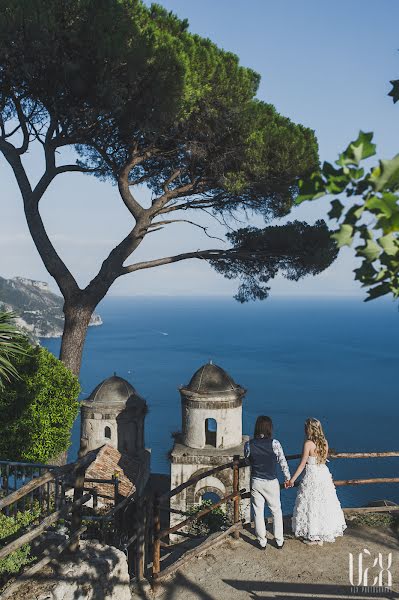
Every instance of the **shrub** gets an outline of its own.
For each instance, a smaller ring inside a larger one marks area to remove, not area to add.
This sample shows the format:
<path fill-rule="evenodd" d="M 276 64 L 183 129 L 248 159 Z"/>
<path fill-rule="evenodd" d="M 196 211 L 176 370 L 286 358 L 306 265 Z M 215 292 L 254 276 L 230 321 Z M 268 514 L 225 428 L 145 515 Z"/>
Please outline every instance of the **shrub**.
<path fill-rule="evenodd" d="M 221 530 L 226 527 L 228 518 L 226 514 L 221 507 L 218 507 L 213 510 L 191 524 L 190 528 L 190 532 L 196 535 L 207 535 Z M 204 500 L 199 504 L 194 506 L 188 511 L 190 515 L 196 514 L 197 513 L 213 504 L 211 500 Z"/>
<path fill-rule="evenodd" d="M 16 367 L 21 379 L 10 382 L 0 394 L 0 407 L 2 418 L 0 424 L 0 456 L 4 459 L 33 461 L 46 463 L 68 449 L 70 441 L 70 431 L 78 412 L 78 396 L 80 388 L 77 377 L 46 349 L 39 346 L 33 346 L 26 342 L 26 354 L 18 356 Z"/>
<path fill-rule="evenodd" d="M 363 514 L 359 513 L 351 520 L 352 524 L 359 526 L 380 527 L 394 527 L 398 520 L 397 516 L 387 513 L 380 513 L 369 513 Z"/>
<path fill-rule="evenodd" d="M 7 516 L 0 512 L 0 546 L 3 547 L 11 540 L 7 540 L 20 530 L 25 528 L 38 518 L 40 511 L 38 503 L 30 509 L 22 512 L 18 512 L 12 516 Z M 30 545 L 26 544 L 0 561 L 0 575 L 11 574 L 18 573 L 23 566 L 30 563 L 33 559 L 30 555 Z"/>

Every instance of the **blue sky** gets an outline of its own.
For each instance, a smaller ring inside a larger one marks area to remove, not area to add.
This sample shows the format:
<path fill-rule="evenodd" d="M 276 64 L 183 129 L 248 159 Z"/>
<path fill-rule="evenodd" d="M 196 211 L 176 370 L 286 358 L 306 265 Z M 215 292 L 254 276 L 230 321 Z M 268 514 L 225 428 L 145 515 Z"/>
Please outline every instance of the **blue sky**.
<path fill-rule="evenodd" d="M 321 159 L 332 161 L 360 129 L 374 132 L 380 158 L 389 158 L 399 152 L 399 107 L 386 95 L 390 89 L 389 79 L 399 78 L 399 36 L 397 30 L 399 19 L 399 3 L 389 0 L 314 1 L 273 0 L 163 0 L 162 5 L 190 21 L 190 30 L 211 39 L 220 46 L 237 54 L 243 65 L 251 67 L 262 75 L 258 97 L 273 104 L 280 113 L 315 130 L 319 142 Z M 129 229 L 130 217 L 113 186 L 79 174 L 68 174 L 58 178 L 42 200 L 41 212 L 53 243 L 83 287 L 95 274 L 103 259 Z M 19 275 L 46 280 L 56 289 L 55 284 L 44 268 L 29 236 L 18 191 L 9 169 L 1 157 L 0 172 L 2 185 L 0 255 L 0 275 L 9 277 Z M 205 264 L 195 261 L 181 263 L 126 276 L 118 280 L 110 290 L 113 295 L 159 294 L 230 295 L 236 288 L 236 284 L 221 277 Z M 363 294 L 353 277 L 352 270 L 357 264 L 350 249 L 345 249 L 336 263 L 323 274 L 293 283 L 278 277 L 272 284 L 274 294 L 329 296 Z M 138 260 L 217 245 L 198 231 L 184 225 L 178 225 L 151 236 L 136 254 Z M 318 203 L 306 203 L 292 213 L 291 217 L 312 222 L 326 214 L 329 203 L 325 200 Z M 40 149 L 33 149 L 26 162 L 32 179 L 38 176 L 41 165 Z M 212 233 L 220 236 L 223 230 L 212 221 Z"/>

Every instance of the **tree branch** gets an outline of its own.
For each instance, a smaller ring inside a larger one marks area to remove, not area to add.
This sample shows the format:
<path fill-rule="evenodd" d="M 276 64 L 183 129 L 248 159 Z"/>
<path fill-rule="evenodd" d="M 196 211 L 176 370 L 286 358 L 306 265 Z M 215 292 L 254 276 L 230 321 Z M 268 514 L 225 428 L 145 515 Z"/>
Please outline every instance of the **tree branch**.
<path fill-rule="evenodd" d="M 207 215 L 216 220 L 218 224 L 225 227 L 231 231 L 233 231 L 233 229 L 226 221 L 226 220 L 222 214 L 222 218 L 220 219 L 214 214 L 207 210 L 207 208 L 205 208 L 201 207 L 200 210 L 201 210 L 207 214 Z"/>
<path fill-rule="evenodd" d="M 66 131 L 58 131 L 56 137 L 51 138 L 55 148 L 72 145 L 83 143 L 81 137 L 77 138 L 68 137 L 68 136 Z M 80 135 L 91 133 L 98 125 L 97 121 L 86 127 L 79 128 Z M 98 151 L 98 149 L 94 143 L 89 144 Z M 52 133 L 52 137 L 56 130 L 57 126 Z"/>
<path fill-rule="evenodd" d="M 141 270 L 174 263 L 193 258 L 204 260 L 216 260 L 222 258 L 227 258 L 231 260 L 242 260 L 242 259 L 258 261 L 260 257 L 265 258 L 279 257 L 277 258 L 292 257 L 292 255 L 285 255 L 280 253 L 263 251 L 248 251 L 232 248 L 227 250 L 219 249 L 210 249 L 202 251 L 199 250 L 153 260 L 128 265 L 123 267 L 121 274 L 129 273 Z M 298 252 L 298 257 L 302 254 Z"/>
<path fill-rule="evenodd" d="M 226 251 L 215 249 L 200 251 L 199 250 L 191 252 L 183 253 L 173 256 L 165 257 L 149 261 L 146 261 L 129 265 L 123 267 L 122 274 L 134 272 L 140 270 L 146 269 L 173 263 L 189 259 L 195 258 L 203 260 L 207 260 L 211 258 L 218 258 L 223 255 Z"/>
<path fill-rule="evenodd" d="M 156 226 L 157 230 L 163 228 L 159 226 L 177 223 L 186 223 L 202 229 L 207 236 L 212 239 L 216 239 L 225 243 L 225 240 L 216 236 L 210 235 L 208 232 L 208 227 L 201 225 L 190 220 L 184 219 L 172 219 L 170 220 L 158 221 L 151 223 L 147 232 L 148 233 L 152 233 L 154 230 L 149 229 Z"/>
<path fill-rule="evenodd" d="M 129 180 L 129 186 L 134 186 L 139 185 L 146 182 L 147 181 L 151 178 L 151 175 L 147 174 L 144 175 L 134 180 Z"/>
<path fill-rule="evenodd" d="M 6 132 L 2 124 L 2 136 L 5 138 L 3 139 L 7 139 L 11 137 L 18 131 L 21 129 L 21 125 L 19 124 L 15 127 L 10 132 L 6 133 Z"/>
<path fill-rule="evenodd" d="M 7 141 L 3 138 L 0 138 L 0 149 L 13 170 L 18 185 L 20 189 L 22 194 L 29 195 L 32 191 L 31 184 L 23 167 L 22 162 L 20 156 L 19 149 L 15 148 L 11 143 Z"/>
<path fill-rule="evenodd" d="M 205 195 L 202 197 L 189 200 L 183 203 L 166 206 L 156 212 L 158 215 L 165 214 L 181 210 L 213 208 L 217 202 L 221 203 L 226 199 L 226 195 L 223 193 L 209 198 Z"/>
<path fill-rule="evenodd" d="M 170 205 L 159 211 L 157 211 L 157 215 L 167 214 L 172 212 L 181 211 L 185 211 L 191 209 L 200 209 L 213 208 L 213 202 L 204 203 L 202 200 L 198 202 L 188 202 L 181 204 Z"/>
<path fill-rule="evenodd" d="M 181 169 L 179 169 L 175 171 L 164 184 L 163 186 L 163 190 L 165 194 L 169 191 L 169 186 L 181 173 Z"/>
<path fill-rule="evenodd" d="M 145 209 L 137 202 L 130 190 L 129 177 L 130 171 L 138 164 L 142 161 L 143 157 L 131 155 L 130 159 L 120 171 L 117 178 L 119 191 L 122 199 L 129 211 L 137 221 L 143 214 Z"/>
<path fill-rule="evenodd" d="M 25 213 L 29 230 L 33 240 L 46 268 L 50 274 L 56 281 L 65 299 L 69 298 L 73 295 L 78 295 L 80 290 L 73 276 L 57 253 L 48 236 L 39 212 L 38 205 L 41 195 L 52 180 L 52 174 L 46 171 L 34 190 L 33 191 L 25 170 L 22 163 L 20 151 L 7 141 L 0 139 L 0 149 L 13 170 L 18 185 L 23 199 Z"/>
<path fill-rule="evenodd" d="M 21 128 L 23 135 L 23 140 L 22 144 L 19 148 L 15 148 L 16 152 L 21 155 L 25 153 L 29 146 L 29 133 L 25 116 L 23 112 L 19 98 L 13 95 L 13 101 Z"/>
<path fill-rule="evenodd" d="M 68 164 L 66 165 L 61 165 L 55 169 L 55 175 L 56 175 L 68 172 L 93 173 L 98 172 L 98 168 L 94 168 L 84 167 L 77 164 Z"/>
<path fill-rule="evenodd" d="M 37 203 L 39 202 L 42 197 L 49 186 L 57 175 L 65 173 L 74 172 L 87 173 L 94 172 L 98 169 L 92 169 L 81 167 L 75 164 L 69 165 L 62 165 L 59 167 L 51 167 L 47 169 L 37 184 L 33 191 L 33 195 Z"/>
<path fill-rule="evenodd" d="M 83 291 L 95 295 L 99 301 L 104 297 L 112 283 L 120 276 L 124 273 L 124 269 L 123 264 L 128 257 L 134 252 L 141 243 L 148 229 L 150 222 L 146 214 L 143 213 L 127 236 L 109 253 L 108 257 L 104 260 L 98 273 Z"/>
<path fill-rule="evenodd" d="M 107 153 L 107 152 L 97 145 L 93 144 L 92 145 L 93 147 L 101 157 L 106 164 L 113 173 L 116 173 L 117 168 L 115 163 L 112 160 Z"/>
<path fill-rule="evenodd" d="M 4 121 L 2 113 L 5 107 L 5 102 L 3 102 L 1 107 L 0 108 L 0 122 L 1 138 L 5 140 L 7 136 L 6 134 Z"/>
<path fill-rule="evenodd" d="M 198 181 L 189 183 L 177 188 L 171 190 L 167 189 L 168 182 L 173 179 L 170 177 L 164 185 L 164 194 L 160 196 L 153 201 L 151 209 L 148 210 L 153 217 L 164 212 L 169 212 L 166 210 L 162 210 L 169 201 L 180 197 L 184 197 L 189 192 L 194 190 L 198 184 Z M 174 179 L 179 175 L 179 172 L 175 177 L 172 175 Z"/>
<path fill-rule="evenodd" d="M 49 126 L 46 133 L 44 143 L 44 150 L 46 167 L 46 171 L 50 171 L 55 169 L 56 165 L 55 154 L 56 147 L 54 146 L 53 139 L 54 132 L 56 131 L 57 125 L 57 121 L 54 116 L 51 116 Z"/>

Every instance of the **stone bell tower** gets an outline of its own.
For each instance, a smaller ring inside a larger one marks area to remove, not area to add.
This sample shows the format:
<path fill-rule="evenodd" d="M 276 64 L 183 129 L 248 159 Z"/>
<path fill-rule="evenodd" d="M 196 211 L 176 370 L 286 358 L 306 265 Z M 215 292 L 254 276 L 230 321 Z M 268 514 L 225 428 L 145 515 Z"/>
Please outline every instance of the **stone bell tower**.
<path fill-rule="evenodd" d="M 176 435 L 174 446 L 170 454 L 171 466 L 171 489 L 192 478 L 216 466 L 232 461 L 234 454 L 243 457 L 244 444 L 250 437 L 242 435 L 242 403 L 246 390 L 241 387 L 220 367 L 210 362 L 196 371 L 188 385 L 180 388 L 182 411 L 182 432 Z M 171 498 L 171 508 L 185 511 L 205 498 L 214 501 L 232 492 L 232 469 L 226 469 L 204 479 L 175 496 Z M 240 488 L 250 489 L 250 468 L 240 468 Z M 249 500 L 243 500 L 241 504 L 242 517 L 249 521 Z M 171 527 L 183 518 L 178 514 L 171 513 Z M 177 534 L 174 539 L 178 540 Z"/>
<path fill-rule="evenodd" d="M 146 402 L 128 381 L 114 374 L 97 385 L 88 398 L 81 402 L 81 434 L 80 447 L 83 454 L 102 447 L 107 447 L 106 457 L 102 455 L 89 467 L 94 477 L 96 468 L 103 479 L 107 470 L 112 475 L 113 470 L 124 470 L 136 488 L 140 493 L 149 478 L 150 468 L 150 452 L 145 448 L 144 437 L 145 416 L 148 410 Z M 117 461 L 114 466 L 112 460 Z"/>
<path fill-rule="evenodd" d="M 81 402 L 81 444 L 86 452 L 99 447 L 106 443 L 116 448 L 122 454 L 137 456 L 144 448 L 144 423 L 147 407 L 145 400 L 140 396 L 129 382 L 115 374 L 98 384 L 88 398 Z"/>

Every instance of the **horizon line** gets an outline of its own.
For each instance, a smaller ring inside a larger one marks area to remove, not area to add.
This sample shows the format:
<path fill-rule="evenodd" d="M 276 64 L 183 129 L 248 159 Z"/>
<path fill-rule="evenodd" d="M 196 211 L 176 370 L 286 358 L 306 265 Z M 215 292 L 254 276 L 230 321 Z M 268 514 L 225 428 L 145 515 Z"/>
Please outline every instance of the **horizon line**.
<path fill-rule="evenodd" d="M 196 299 L 211 298 L 230 299 L 238 302 L 232 294 L 187 294 L 183 293 L 179 294 L 168 294 L 164 293 L 154 294 L 148 294 L 144 293 L 140 294 L 109 294 L 103 298 L 101 302 L 110 298 L 170 298 L 189 298 Z M 274 293 L 263 300 L 249 300 L 247 303 L 261 302 L 275 298 L 279 298 L 296 299 L 300 298 L 335 299 L 346 299 L 350 298 L 355 299 L 365 299 L 367 296 L 360 293 L 334 294 L 298 294 L 278 293 Z"/>

